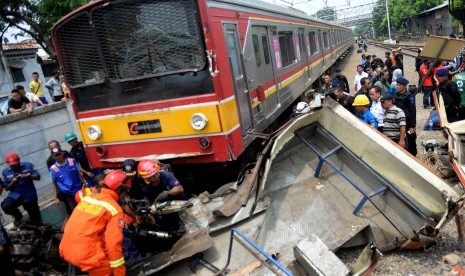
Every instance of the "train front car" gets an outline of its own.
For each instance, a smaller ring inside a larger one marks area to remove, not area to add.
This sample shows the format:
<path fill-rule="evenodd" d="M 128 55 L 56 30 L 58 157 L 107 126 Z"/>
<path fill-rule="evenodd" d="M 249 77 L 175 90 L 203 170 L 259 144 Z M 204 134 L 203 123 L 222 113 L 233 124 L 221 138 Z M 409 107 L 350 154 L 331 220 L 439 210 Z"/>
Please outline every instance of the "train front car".
<path fill-rule="evenodd" d="M 159 1 L 144 0 L 140 1 L 95 1 L 70 14 L 57 23 L 53 31 L 53 36 L 61 68 L 72 91 L 73 106 L 80 131 L 93 167 L 112 167 L 126 158 L 153 158 L 179 160 L 197 163 L 230 161 L 234 155 L 239 155 L 242 149 L 233 145 L 234 141 L 241 140 L 236 106 L 233 98 L 225 98 L 221 92 L 221 85 L 213 79 L 215 61 L 209 32 L 202 18 L 206 10 L 205 2 L 188 0 Z"/>
<path fill-rule="evenodd" d="M 311 18 L 301 13 L 258 1 L 232 0 L 141 0 L 101 1 L 97 0 L 77 10 L 56 23 L 52 34 L 60 65 L 72 90 L 73 107 L 92 167 L 116 167 L 126 158 L 155 158 L 177 164 L 223 163 L 236 160 L 254 139 L 248 132 L 262 132 L 268 127 L 306 91 L 337 59 L 351 44 L 350 30 Z"/>

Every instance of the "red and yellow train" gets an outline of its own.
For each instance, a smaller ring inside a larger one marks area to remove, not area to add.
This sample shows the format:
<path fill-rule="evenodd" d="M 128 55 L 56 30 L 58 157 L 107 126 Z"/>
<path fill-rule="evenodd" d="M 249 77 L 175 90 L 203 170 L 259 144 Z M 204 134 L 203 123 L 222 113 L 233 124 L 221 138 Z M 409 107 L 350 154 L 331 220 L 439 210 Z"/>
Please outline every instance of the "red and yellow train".
<path fill-rule="evenodd" d="M 300 12 L 259 1 L 230 0 L 96 0 L 66 16 L 55 25 L 52 35 L 61 68 L 72 91 L 73 107 L 79 128 L 92 167 L 113 167 L 126 158 L 155 158 L 169 161 L 175 164 L 222 163 L 236 160 L 254 139 L 248 132 L 262 132 L 285 110 L 291 106 L 353 43 L 350 29 L 310 17 Z"/>

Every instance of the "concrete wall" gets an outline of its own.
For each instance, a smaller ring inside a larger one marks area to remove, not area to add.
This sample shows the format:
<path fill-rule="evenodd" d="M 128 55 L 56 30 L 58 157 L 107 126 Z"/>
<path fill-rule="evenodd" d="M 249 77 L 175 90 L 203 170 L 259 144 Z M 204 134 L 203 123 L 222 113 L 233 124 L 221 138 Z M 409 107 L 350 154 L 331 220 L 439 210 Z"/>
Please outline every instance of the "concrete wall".
<path fill-rule="evenodd" d="M 406 21 L 408 32 L 414 35 L 426 36 L 426 29 L 428 29 L 431 35 L 436 35 L 437 25 L 442 24 L 442 30 L 439 31 L 439 35 L 444 36 L 448 36 L 452 33 L 458 34 L 463 32 L 460 27 L 453 27 L 452 22 L 452 17 L 448 10 L 448 6 L 438 9 L 427 14 L 421 14 L 411 20 Z"/>
<path fill-rule="evenodd" d="M 74 117 L 65 106 L 70 103 L 61 102 L 47 106 L 34 109 L 33 114 L 29 115 L 26 112 L 0 117 L 0 165 L 2 170 L 9 165 L 3 163 L 7 152 L 17 152 L 22 161 L 30 162 L 34 164 L 41 175 L 41 181 L 34 181 L 37 189 L 41 208 L 45 208 L 53 201 L 51 181 L 49 172 L 46 166 L 46 160 L 50 154 L 47 146 L 49 141 L 54 139 L 59 141 L 63 149 L 70 150 L 69 144 L 64 141 L 64 134 L 69 131 L 74 131 Z M 3 215 L 8 223 L 11 219 L 9 215 Z M 4 191 L 0 198 L 1 201 L 8 193 Z M 52 210 L 47 210 L 47 212 L 55 212 Z M 53 223 L 49 217 L 48 221 Z"/>

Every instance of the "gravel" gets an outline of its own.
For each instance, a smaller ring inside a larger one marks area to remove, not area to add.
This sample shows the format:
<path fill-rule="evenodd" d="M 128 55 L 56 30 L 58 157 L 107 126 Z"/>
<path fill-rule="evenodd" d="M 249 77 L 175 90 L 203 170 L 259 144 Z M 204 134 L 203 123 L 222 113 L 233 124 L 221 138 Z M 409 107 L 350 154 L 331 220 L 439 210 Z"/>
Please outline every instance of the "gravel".
<path fill-rule="evenodd" d="M 465 252 L 460 252 L 457 243 L 457 230 L 454 219 L 441 229 L 442 238 L 437 245 L 428 250 L 404 251 L 399 250 L 386 253 L 379 261 L 376 275 L 452 275 L 451 270 L 455 265 L 465 269 Z M 440 131 L 426 131 L 423 129 L 432 109 L 424 109 L 422 106 L 422 100 L 423 94 L 419 93 L 416 97 L 417 115 L 417 146 L 419 154 L 423 153 L 423 149 L 420 143 L 424 140 L 434 139 L 439 142 L 447 142 Z M 348 78 L 350 86 L 353 87 L 353 82 L 356 71 L 356 67 L 359 63 L 361 59 L 361 53 L 356 53 L 356 47 L 353 48 L 340 65 L 343 74 Z M 404 56 L 404 77 L 410 81 L 410 84 L 417 84 L 418 78 L 417 72 L 415 72 L 414 59 L 413 57 Z M 353 264 L 363 248 L 349 248 L 338 250 L 337 255 L 348 265 Z M 385 60 L 384 55 L 385 49 L 373 46 L 369 46 L 366 54 L 374 54 Z M 452 186 L 458 183 L 450 181 Z"/>

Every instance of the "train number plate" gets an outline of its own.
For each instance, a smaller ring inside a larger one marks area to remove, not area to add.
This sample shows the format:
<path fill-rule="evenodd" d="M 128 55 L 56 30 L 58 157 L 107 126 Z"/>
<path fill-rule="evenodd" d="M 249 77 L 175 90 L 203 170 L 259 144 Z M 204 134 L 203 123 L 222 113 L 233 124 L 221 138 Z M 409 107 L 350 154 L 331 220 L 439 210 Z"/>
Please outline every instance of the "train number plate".
<path fill-rule="evenodd" d="M 135 122 L 129 122 L 128 124 L 128 128 L 131 135 L 137 135 L 151 133 L 162 132 L 160 121 L 157 119 L 155 120 L 151 120 Z"/>

